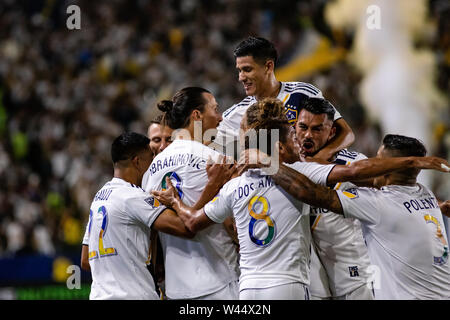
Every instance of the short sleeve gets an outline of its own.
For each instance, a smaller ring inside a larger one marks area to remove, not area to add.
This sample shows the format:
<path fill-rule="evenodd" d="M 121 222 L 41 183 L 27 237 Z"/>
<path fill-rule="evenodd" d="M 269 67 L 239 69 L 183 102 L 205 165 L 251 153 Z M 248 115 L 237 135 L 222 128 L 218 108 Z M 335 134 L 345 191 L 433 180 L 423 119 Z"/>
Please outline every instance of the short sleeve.
<path fill-rule="evenodd" d="M 204 211 L 207 216 L 213 221 L 217 223 L 222 223 L 227 217 L 231 216 L 233 212 L 232 209 L 232 204 L 231 200 L 234 193 L 228 194 L 225 185 L 217 196 L 204 206 Z"/>
<path fill-rule="evenodd" d="M 83 245 L 89 245 L 89 239 L 90 229 L 91 217 L 90 215 L 89 219 L 88 223 L 87 223 L 85 231 L 82 242 Z"/>
<path fill-rule="evenodd" d="M 136 195 L 125 200 L 124 209 L 131 218 L 140 222 L 149 227 L 151 227 L 153 223 L 157 218 L 166 208 L 164 205 L 162 205 L 152 196 L 143 192 L 142 195 Z"/>
<path fill-rule="evenodd" d="M 339 119 L 343 117 L 342 116 L 338 110 L 337 111 L 336 107 L 333 106 L 335 105 L 332 105 L 334 110 L 335 110 L 334 118 L 334 122 L 335 121 Z"/>
<path fill-rule="evenodd" d="M 221 153 L 225 153 L 225 148 L 232 143 L 237 139 L 236 135 L 239 130 L 239 127 L 237 128 L 234 127 L 232 122 L 231 119 L 224 117 L 222 121 L 220 123 L 217 129 L 217 133 L 214 142 L 214 143 L 219 147 L 215 150 Z"/>
<path fill-rule="evenodd" d="M 331 171 L 336 164 L 323 165 L 313 162 L 296 162 L 292 164 L 286 164 L 286 166 L 290 167 L 309 178 L 313 182 L 320 185 L 325 186 L 327 185 L 328 176 Z"/>
<path fill-rule="evenodd" d="M 336 121 L 341 118 L 343 118 L 342 116 L 336 108 L 333 109 L 335 109 L 334 120 L 335 121 Z"/>
<path fill-rule="evenodd" d="M 380 221 L 381 213 L 378 203 L 378 190 L 369 188 L 349 188 L 345 190 L 338 190 L 336 191 L 343 209 L 344 216 L 348 218 L 355 218 L 368 225 L 376 225 Z"/>
<path fill-rule="evenodd" d="M 358 154 L 355 160 L 356 161 L 358 161 L 368 159 L 368 158 L 365 154 L 359 153 Z"/>

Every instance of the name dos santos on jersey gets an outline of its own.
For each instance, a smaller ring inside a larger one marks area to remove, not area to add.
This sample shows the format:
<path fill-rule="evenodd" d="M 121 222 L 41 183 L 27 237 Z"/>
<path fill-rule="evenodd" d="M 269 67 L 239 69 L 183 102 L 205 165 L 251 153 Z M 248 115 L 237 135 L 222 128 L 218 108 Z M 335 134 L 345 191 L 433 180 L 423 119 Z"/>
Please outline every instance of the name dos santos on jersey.
<path fill-rule="evenodd" d="M 242 198 L 243 197 L 248 197 L 250 193 L 256 189 L 267 188 L 273 186 L 273 182 L 271 178 L 268 176 L 263 177 L 265 178 L 260 179 L 257 183 L 253 183 L 253 182 L 245 184 L 244 186 L 240 186 L 233 191 L 234 195 L 234 200 L 236 201 Z"/>

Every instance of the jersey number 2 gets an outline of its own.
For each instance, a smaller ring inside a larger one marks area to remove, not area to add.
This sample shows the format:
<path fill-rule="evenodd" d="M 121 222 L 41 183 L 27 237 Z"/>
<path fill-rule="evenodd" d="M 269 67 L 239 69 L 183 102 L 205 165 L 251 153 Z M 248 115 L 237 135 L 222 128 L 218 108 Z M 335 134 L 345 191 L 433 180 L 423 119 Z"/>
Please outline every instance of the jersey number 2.
<path fill-rule="evenodd" d="M 104 237 L 106 233 L 107 229 L 108 221 L 108 215 L 105 206 L 102 206 L 98 209 L 98 213 L 102 214 L 103 218 L 102 217 L 102 222 L 101 229 L 99 233 L 98 248 L 98 252 L 94 250 L 89 252 L 89 260 L 95 259 L 99 257 L 103 257 L 108 256 L 117 255 L 117 251 L 114 247 L 106 248 L 104 246 Z M 92 222 L 92 211 L 90 211 L 91 219 L 91 224 Z M 90 228 L 92 226 L 89 226 L 89 230 Z"/>

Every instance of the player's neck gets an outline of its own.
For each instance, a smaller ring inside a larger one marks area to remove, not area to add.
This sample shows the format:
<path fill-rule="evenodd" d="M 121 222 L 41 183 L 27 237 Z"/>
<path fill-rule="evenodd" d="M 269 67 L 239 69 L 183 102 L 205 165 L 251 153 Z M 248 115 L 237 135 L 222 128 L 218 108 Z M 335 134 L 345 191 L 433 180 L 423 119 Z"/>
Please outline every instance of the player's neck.
<path fill-rule="evenodd" d="M 114 168 L 114 176 L 115 178 L 119 178 L 129 183 L 140 186 L 142 181 L 142 177 L 139 178 L 139 174 L 133 170 L 129 168 Z"/>
<path fill-rule="evenodd" d="M 175 140 L 181 140 L 196 141 L 203 144 L 208 145 L 206 144 L 211 142 L 210 141 L 208 142 L 203 140 L 203 132 L 202 128 L 201 123 L 199 120 L 198 123 L 201 124 L 197 127 L 195 127 L 195 124 L 191 124 L 187 127 L 182 129 L 178 132 L 177 133 L 175 137 Z"/>
<path fill-rule="evenodd" d="M 255 95 L 256 100 L 260 101 L 261 100 L 265 98 L 276 98 L 278 95 L 281 89 L 281 82 L 280 82 L 273 76 L 268 83 L 264 91 L 259 94 Z"/>
<path fill-rule="evenodd" d="M 411 186 L 415 186 L 417 183 L 416 177 L 407 177 L 400 175 L 390 175 L 389 178 L 386 179 L 386 184 L 384 185 L 392 185 Z"/>

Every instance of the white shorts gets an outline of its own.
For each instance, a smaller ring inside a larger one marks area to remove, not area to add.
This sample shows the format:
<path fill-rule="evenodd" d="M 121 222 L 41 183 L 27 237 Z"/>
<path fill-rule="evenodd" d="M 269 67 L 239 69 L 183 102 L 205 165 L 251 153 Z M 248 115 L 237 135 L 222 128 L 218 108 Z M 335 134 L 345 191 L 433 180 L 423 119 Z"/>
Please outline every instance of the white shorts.
<path fill-rule="evenodd" d="M 311 296 L 311 300 L 329 300 L 332 295 L 329 286 L 328 276 L 325 269 L 322 264 L 317 254 L 315 246 L 311 243 L 310 270 L 310 284 L 309 288 Z"/>
<path fill-rule="evenodd" d="M 206 295 L 194 298 L 191 299 L 194 300 L 238 300 L 239 298 L 239 286 L 238 281 L 234 281 L 232 282 L 231 282 L 226 286 L 219 290 L 213 293 Z"/>
<path fill-rule="evenodd" d="M 308 286 L 298 282 L 291 283 L 267 288 L 254 288 L 244 289 L 240 291 L 239 296 L 239 300 L 309 300 L 309 291 Z"/>
<path fill-rule="evenodd" d="M 365 284 L 360 287 L 356 289 L 345 295 L 337 297 L 333 297 L 333 300 L 374 300 L 374 294 L 373 290 L 369 288 L 367 284 Z"/>

